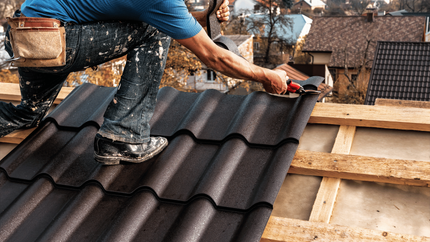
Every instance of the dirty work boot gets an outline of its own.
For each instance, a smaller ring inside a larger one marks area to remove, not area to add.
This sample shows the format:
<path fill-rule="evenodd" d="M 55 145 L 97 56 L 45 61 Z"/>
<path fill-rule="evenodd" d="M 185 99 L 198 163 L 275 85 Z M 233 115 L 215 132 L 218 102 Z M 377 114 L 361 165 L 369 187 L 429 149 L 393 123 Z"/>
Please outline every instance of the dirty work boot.
<path fill-rule="evenodd" d="M 162 137 L 150 137 L 150 141 L 148 143 L 138 144 L 129 143 L 117 141 L 112 140 L 101 136 L 102 135 L 97 134 L 95 138 L 94 145 L 94 159 L 98 162 L 102 163 L 105 165 L 115 165 L 120 164 L 120 161 L 124 161 L 134 163 L 140 163 L 150 159 L 161 152 L 168 144 L 167 138 Z"/>

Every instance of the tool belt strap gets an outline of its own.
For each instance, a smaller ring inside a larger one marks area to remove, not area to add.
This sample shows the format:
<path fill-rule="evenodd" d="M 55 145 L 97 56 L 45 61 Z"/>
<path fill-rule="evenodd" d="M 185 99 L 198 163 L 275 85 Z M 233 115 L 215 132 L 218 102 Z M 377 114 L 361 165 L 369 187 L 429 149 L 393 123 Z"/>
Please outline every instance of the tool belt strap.
<path fill-rule="evenodd" d="M 14 55 L 11 60 L 14 66 L 23 67 L 49 67 L 64 66 L 66 63 L 66 45 L 65 30 L 60 21 L 55 19 L 45 18 L 23 17 L 18 17 L 16 18 L 7 18 L 8 22 L 11 27 L 10 34 L 10 41 Z"/>

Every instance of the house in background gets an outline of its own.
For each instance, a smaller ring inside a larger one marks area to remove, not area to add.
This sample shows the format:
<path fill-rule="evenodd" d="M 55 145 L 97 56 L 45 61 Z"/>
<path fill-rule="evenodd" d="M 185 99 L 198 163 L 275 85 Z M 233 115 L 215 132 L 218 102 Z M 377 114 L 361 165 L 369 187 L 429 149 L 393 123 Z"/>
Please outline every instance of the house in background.
<path fill-rule="evenodd" d="M 293 11 L 305 12 L 309 12 L 311 11 L 315 12 L 319 10 L 320 12 L 325 9 L 326 9 L 327 5 L 326 3 L 320 0 L 301 0 L 297 2 L 291 7 L 292 12 Z"/>
<path fill-rule="evenodd" d="M 374 105 L 377 98 L 402 100 L 425 101 L 430 101 L 430 42 L 378 42 L 376 47 L 375 56 L 366 96 L 365 104 L 370 105 Z"/>
<path fill-rule="evenodd" d="M 427 17 L 421 16 L 406 16 L 402 17 L 390 16 L 375 16 L 372 12 L 366 16 L 318 17 L 314 18 L 311 28 L 302 51 L 311 55 L 311 65 L 317 64 L 326 66 L 330 74 L 334 81 L 335 92 L 343 92 L 348 88 L 350 81 L 366 86 L 369 79 L 377 41 L 399 41 L 420 42 L 424 40 L 424 28 Z"/>
<path fill-rule="evenodd" d="M 208 69 L 202 62 L 202 70 L 189 77 L 187 81 L 187 86 L 199 92 L 209 89 L 213 89 L 217 90 L 221 92 L 226 92 L 230 90 L 234 86 L 241 82 L 243 80 L 238 80 L 236 79 L 218 75 L 214 70 Z M 253 35 L 224 35 L 233 40 L 237 46 L 242 57 L 248 61 L 252 63 L 253 61 Z"/>
<path fill-rule="evenodd" d="M 233 6 L 234 11 L 234 15 L 239 15 L 243 13 L 246 14 L 265 14 L 262 10 L 261 5 L 265 5 L 268 6 L 270 2 L 268 1 L 270 0 L 235 0 Z M 278 8 L 274 10 L 279 14 L 281 14 L 281 10 L 279 9 L 277 4 L 273 1 L 273 8 Z"/>

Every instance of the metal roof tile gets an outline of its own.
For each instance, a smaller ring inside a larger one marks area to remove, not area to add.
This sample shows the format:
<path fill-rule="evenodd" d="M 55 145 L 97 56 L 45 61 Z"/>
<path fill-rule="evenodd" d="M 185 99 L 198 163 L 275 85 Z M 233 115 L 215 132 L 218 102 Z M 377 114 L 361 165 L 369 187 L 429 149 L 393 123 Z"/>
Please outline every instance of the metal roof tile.
<path fill-rule="evenodd" d="M 0 200 L 0 232 L 2 241 L 170 241 L 245 241 L 259 241 L 271 212 L 271 208 L 264 206 L 258 206 L 246 211 L 238 211 L 226 208 L 220 209 L 214 206 L 212 202 L 204 197 L 199 197 L 186 203 L 181 203 L 159 199 L 152 193 L 144 190 L 136 192 L 128 196 L 120 196 L 104 192 L 97 184 L 87 184 L 79 189 L 71 189 L 54 185 L 50 180 L 43 177 L 29 183 L 17 182 L 6 179 L 4 174 L 0 170 L 0 192 L 3 196 Z"/>
<path fill-rule="evenodd" d="M 201 94 L 181 93 L 167 87 L 160 91 L 152 124 L 153 132 L 169 137 L 170 145 L 159 155 L 146 163 L 111 166 L 102 166 L 93 160 L 93 139 L 101 123 L 103 112 L 115 92 L 115 88 L 104 88 L 88 84 L 80 87 L 50 114 L 33 133 L 4 158 L 0 162 L 0 230 L 5 239 L 13 241 L 51 240 L 88 241 L 116 241 L 120 239 L 140 241 L 259 241 L 273 204 L 287 172 L 298 145 L 298 141 L 309 118 L 318 96 L 310 95 L 294 99 L 272 96 L 265 93 L 254 93 L 247 97 L 225 95 L 215 91 L 207 91 Z M 316 89 L 323 78 L 311 78 L 301 84 L 307 88 Z M 84 97 L 88 101 L 82 106 Z"/>

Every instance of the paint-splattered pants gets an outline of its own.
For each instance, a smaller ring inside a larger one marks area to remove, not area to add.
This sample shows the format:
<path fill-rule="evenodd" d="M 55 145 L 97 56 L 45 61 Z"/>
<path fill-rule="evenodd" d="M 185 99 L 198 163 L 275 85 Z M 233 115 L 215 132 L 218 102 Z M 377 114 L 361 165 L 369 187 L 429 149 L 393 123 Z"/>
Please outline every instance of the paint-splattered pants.
<path fill-rule="evenodd" d="M 120 141 L 134 143 L 144 143 L 149 141 L 150 128 L 148 123 L 152 116 L 155 107 L 156 97 L 164 69 L 171 38 L 146 23 L 138 22 L 110 21 L 66 26 L 67 62 L 65 66 L 57 68 L 19 68 L 22 102 L 16 106 L 9 103 L 0 102 L 0 137 L 20 128 L 28 128 L 36 126 L 49 109 L 60 90 L 69 73 L 100 64 L 127 54 L 127 62 L 116 94 L 104 115 L 104 122 L 99 132 L 102 136 Z M 6 39 L 6 49 L 12 57 L 10 45 Z"/>

